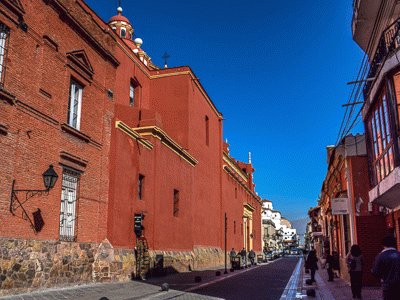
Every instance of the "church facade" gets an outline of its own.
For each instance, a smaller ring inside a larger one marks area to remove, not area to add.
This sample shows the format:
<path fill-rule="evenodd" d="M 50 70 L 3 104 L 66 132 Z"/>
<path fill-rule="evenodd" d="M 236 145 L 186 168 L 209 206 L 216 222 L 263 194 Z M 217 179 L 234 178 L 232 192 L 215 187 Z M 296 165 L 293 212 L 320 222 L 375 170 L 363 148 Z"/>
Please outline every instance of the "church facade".
<path fill-rule="evenodd" d="M 0 271 L 0 295 L 20 290 L 94 281 L 126 280 L 140 273 L 137 245 L 145 245 L 148 274 L 162 260 L 163 268 L 184 271 L 224 266 L 225 250 L 244 248 L 261 252 L 261 224 L 262 202 L 256 192 L 252 177 L 254 170 L 252 164 L 238 161 L 230 155 L 228 145 L 223 142 L 222 114 L 216 107 L 190 67 L 158 68 L 142 48 L 143 40 L 134 37 L 134 29 L 120 7 L 107 23 L 102 20 L 82 1 L 52 0 L 40 1 L 6 0 L 0 3 L 0 163 L 0 181 L 3 187 L 0 191 Z"/>

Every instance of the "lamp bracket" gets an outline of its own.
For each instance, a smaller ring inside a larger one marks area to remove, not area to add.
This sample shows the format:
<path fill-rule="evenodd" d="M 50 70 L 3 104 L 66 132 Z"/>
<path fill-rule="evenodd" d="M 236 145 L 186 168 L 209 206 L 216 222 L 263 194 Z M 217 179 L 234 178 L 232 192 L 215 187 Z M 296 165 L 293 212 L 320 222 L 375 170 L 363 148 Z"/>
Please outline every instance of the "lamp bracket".
<path fill-rule="evenodd" d="M 12 185 L 12 187 L 10 199 L 10 210 L 11 214 L 15 216 L 17 214 L 15 213 L 18 208 L 21 208 L 22 212 L 22 218 L 27 220 L 30 222 L 31 226 L 35 233 L 36 235 L 38 232 L 34 223 L 23 206 L 28 200 L 37 195 L 48 195 L 50 189 L 40 190 L 16 189 L 14 189 L 15 184 L 15 180 L 13 180 Z M 25 193 L 25 199 L 21 201 L 20 201 L 18 197 L 18 193 Z"/>

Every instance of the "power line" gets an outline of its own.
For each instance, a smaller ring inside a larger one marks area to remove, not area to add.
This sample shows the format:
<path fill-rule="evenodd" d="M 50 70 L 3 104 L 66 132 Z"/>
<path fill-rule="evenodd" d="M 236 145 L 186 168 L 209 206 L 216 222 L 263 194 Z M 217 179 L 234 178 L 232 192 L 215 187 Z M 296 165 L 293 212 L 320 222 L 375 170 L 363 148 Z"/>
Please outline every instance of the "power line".
<path fill-rule="evenodd" d="M 371 78 L 366 78 L 370 69 L 367 54 L 372 50 L 373 44 L 375 37 L 378 33 L 377 29 L 383 15 L 384 5 L 384 1 L 382 1 L 379 8 L 378 15 L 375 21 L 367 46 L 367 48 L 364 54 L 356 79 L 350 83 L 354 85 L 350 95 L 349 100 L 345 105 L 346 109 L 341 123 L 336 142 L 336 145 L 351 131 L 358 122 L 357 122 L 365 103 L 363 98 L 360 102 L 360 99 L 363 95 L 363 88 L 365 85 L 365 83 L 372 80 Z M 354 119 L 352 121 L 352 117 L 355 109 L 355 104 L 359 104 L 361 101 L 363 104 L 357 113 Z"/>

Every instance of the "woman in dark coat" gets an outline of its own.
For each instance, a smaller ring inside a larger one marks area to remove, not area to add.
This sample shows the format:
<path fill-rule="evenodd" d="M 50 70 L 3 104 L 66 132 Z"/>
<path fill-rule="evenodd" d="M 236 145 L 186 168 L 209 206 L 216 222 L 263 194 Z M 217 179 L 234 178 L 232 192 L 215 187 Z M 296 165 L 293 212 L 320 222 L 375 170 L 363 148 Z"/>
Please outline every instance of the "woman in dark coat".
<path fill-rule="evenodd" d="M 315 273 L 318 268 L 317 261 L 318 263 L 318 261 L 315 250 L 311 250 L 308 255 L 307 259 L 306 260 L 306 268 L 310 270 L 311 276 L 311 281 L 314 282 L 315 282 Z"/>
<path fill-rule="evenodd" d="M 361 299 L 362 280 L 363 258 L 361 254 L 361 250 L 359 246 L 355 244 L 356 245 L 352 245 L 351 249 L 348 255 L 347 256 L 347 262 L 349 270 L 350 277 L 351 287 L 353 298 L 356 298 Z"/>

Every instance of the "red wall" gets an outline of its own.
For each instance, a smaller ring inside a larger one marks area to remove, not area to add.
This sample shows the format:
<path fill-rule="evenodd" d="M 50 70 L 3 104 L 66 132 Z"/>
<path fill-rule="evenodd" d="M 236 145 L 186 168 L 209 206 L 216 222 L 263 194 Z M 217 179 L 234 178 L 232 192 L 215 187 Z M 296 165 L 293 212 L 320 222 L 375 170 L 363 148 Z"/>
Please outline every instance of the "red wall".
<path fill-rule="evenodd" d="M 24 20 L 28 26 L 28 31 L 24 32 L 8 19 L 1 5 L 0 20 L 6 24 L 10 29 L 4 88 L 18 100 L 14 105 L 0 99 L 0 123 L 8 128 L 6 135 L 0 135 L 0 180 L 2 187 L 0 191 L 0 237 L 17 237 L 29 239 L 58 240 L 62 173 L 62 164 L 82 171 L 78 207 L 78 241 L 100 241 L 106 237 L 108 170 L 108 161 L 109 141 L 106 133 L 110 131 L 110 122 L 113 112 L 113 107 L 106 93 L 107 89 L 114 89 L 115 69 L 113 65 L 105 60 L 95 49 L 70 27 L 67 21 L 62 21 L 58 13 L 49 5 L 45 5 L 43 1 L 21 1 L 25 11 Z M 15 217 L 8 211 L 12 180 L 16 179 L 16 189 L 43 189 L 42 173 L 48 168 L 49 164 L 53 164 L 59 176 L 59 180 L 47 196 L 35 196 L 25 203 L 24 207 L 29 215 L 40 207 L 45 224 L 41 232 L 35 235 L 28 221 L 21 218 L 22 210 L 18 209 Z M 71 75 L 84 84 L 81 124 L 81 132 L 87 136 L 89 140 L 83 140 L 62 130 L 62 124 L 66 123 L 69 97 L 69 88 Z M 92 82 L 88 82 L 67 65 L 66 52 L 82 49 L 86 52 L 94 71 Z M 85 162 L 86 167 L 61 158 L 61 152 L 66 152 Z M 48 35 L 55 44 L 51 46 L 44 37 Z M 98 38 L 106 38 L 104 32 Z M 78 13 L 75 18 L 82 21 Z"/>
<path fill-rule="evenodd" d="M 238 188 L 238 198 L 232 203 L 235 183 L 228 178 L 222 167 L 222 117 L 211 102 L 189 67 L 160 70 L 148 70 L 125 44 L 109 30 L 105 33 L 107 26 L 80 1 L 59 0 L 96 42 L 76 31 L 80 28 L 72 24 L 65 15 L 43 1 L 22 1 L 25 11 L 24 19 L 28 26 L 28 32 L 24 32 L 3 14 L 4 8 L 0 3 L 0 20 L 11 28 L 8 50 L 4 88 L 19 100 L 15 105 L 0 99 L 0 125 L 7 128 L 6 133 L 0 136 L 0 182 L 4 188 L 0 189 L 0 236 L 31 239 L 58 240 L 62 173 L 62 166 L 66 165 L 82 172 L 77 207 L 77 241 L 99 242 L 107 237 L 114 246 L 130 248 L 134 247 L 133 217 L 135 213 L 144 212 L 145 234 L 152 250 L 191 250 L 195 246 L 224 247 L 224 212 L 228 214 L 228 241 L 238 249 L 243 247 L 240 226 L 243 214 L 243 203 L 248 202 L 257 208 L 254 214 L 254 249 L 260 250 L 261 204 L 253 200 L 242 188 Z M 21 218 L 21 210 L 16 217 L 9 212 L 9 198 L 12 180 L 16 178 L 16 188 L 43 188 L 41 173 L 52 163 L 60 177 L 56 185 L 47 196 L 36 196 L 24 205 L 29 214 L 40 207 L 45 224 L 41 232 L 35 235 L 28 222 Z M 115 127 L 116 121 L 122 121 L 130 127 L 158 126 L 199 162 L 196 166 L 191 165 L 156 138 L 146 137 L 155 147 L 150 151 Z M 63 130 L 67 116 L 71 75 L 84 85 L 80 133 L 71 134 Z M 94 71 L 93 80 L 87 80 L 67 65 L 66 52 L 84 50 Z M 129 107 L 129 86 L 132 79 L 139 84 L 134 107 Z M 180 210 L 178 216 L 173 216 L 173 189 L 180 192 Z M 137 199 L 138 174 L 145 175 L 143 200 Z M 208 145 L 206 141 L 205 116 L 209 119 Z M 68 160 L 61 154 L 65 152 L 76 159 Z M 233 220 L 236 220 L 236 234 L 233 234 Z M 113 90 L 113 98 L 108 97 L 107 90 Z M 113 56 L 118 60 L 119 66 L 112 62 Z"/>

